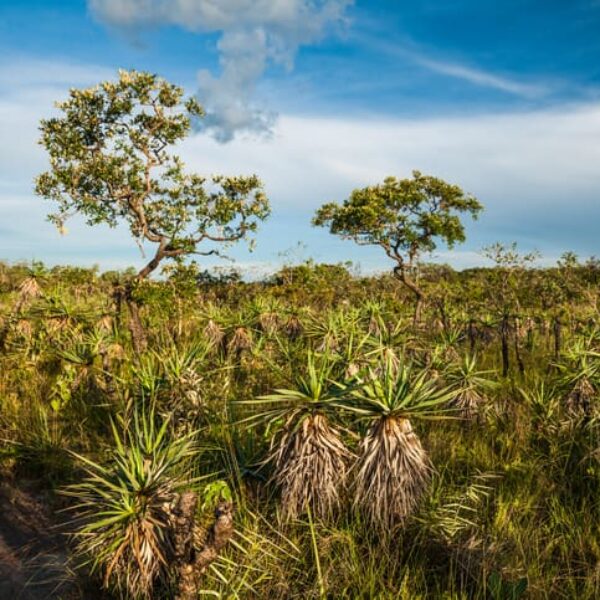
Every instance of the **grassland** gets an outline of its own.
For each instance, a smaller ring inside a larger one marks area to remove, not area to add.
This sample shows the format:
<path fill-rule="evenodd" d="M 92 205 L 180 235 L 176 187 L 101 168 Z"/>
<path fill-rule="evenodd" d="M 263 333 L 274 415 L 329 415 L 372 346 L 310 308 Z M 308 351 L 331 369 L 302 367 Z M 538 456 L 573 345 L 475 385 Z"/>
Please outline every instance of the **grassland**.
<path fill-rule="evenodd" d="M 390 276 L 360 277 L 340 265 L 307 264 L 285 268 L 266 281 L 249 283 L 179 267 L 162 280 L 143 282 L 135 291 L 148 346 L 142 353 L 132 351 L 129 313 L 120 293 L 128 273 L 99 273 L 93 269 L 0 264 L 0 453 L 5 480 L 16 489 L 27 482 L 68 534 L 69 563 L 60 576 L 68 578 L 71 597 L 86 597 L 104 585 L 106 597 L 297 598 L 590 599 L 600 597 L 600 423 L 598 416 L 600 375 L 599 264 L 567 260 L 551 270 L 504 267 L 457 272 L 443 266 L 422 266 L 419 278 L 427 299 L 421 323 L 412 323 L 412 300 Z M 185 597 L 171 516 L 184 517 L 181 501 L 190 492 L 196 556 L 218 538 L 213 513 L 217 505 L 233 514 L 233 528 L 200 571 L 195 592 Z M 403 376 L 406 390 L 385 406 L 368 393 L 369 382 L 387 380 L 396 395 Z M 411 434 L 376 432 L 384 418 L 412 426 Z M 413 451 L 419 459 L 402 462 Z"/>

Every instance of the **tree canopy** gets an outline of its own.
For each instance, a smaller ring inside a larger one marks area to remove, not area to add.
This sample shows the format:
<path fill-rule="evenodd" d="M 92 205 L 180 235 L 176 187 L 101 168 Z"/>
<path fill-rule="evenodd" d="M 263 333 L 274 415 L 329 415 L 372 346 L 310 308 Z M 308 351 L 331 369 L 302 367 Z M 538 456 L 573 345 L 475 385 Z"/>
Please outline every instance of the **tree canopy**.
<path fill-rule="evenodd" d="M 377 245 L 383 248 L 387 255 L 396 262 L 395 273 L 417 296 L 417 318 L 422 292 L 409 275 L 421 253 L 435 251 L 439 239 L 451 248 L 456 244 L 465 240 L 464 226 L 460 218 L 460 213 L 468 213 L 475 219 L 484 207 L 474 196 L 467 194 L 459 187 L 436 177 L 424 175 L 415 170 L 412 174 L 412 178 L 400 179 L 389 177 L 381 184 L 354 190 L 341 205 L 333 202 L 323 205 L 316 213 L 312 224 L 319 226 L 328 226 L 331 233 L 363 245 Z"/>
<path fill-rule="evenodd" d="M 216 175 L 209 178 L 186 171 L 182 160 L 172 153 L 172 148 L 189 134 L 193 119 L 203 116 L 203 110 L 194 98 L 184 99 L 184 90 L 153 74 L 133 71 L 120 71 L 117 82 L 105 82 L 88 89 L 72 89 L 67 100 L 57 104 L 60 115 L 41 122 L 41 143 L 49 153 L 50 169 L 36 179 L 36 193 L 57 202 L 58 210 L 48 217 L 63 231 L 66 219 L 75 214 L 82 214 L 89 226 L 103 223 L 113 227 L 120 222 L 125 222 L 138 243 L 149 242 L 157 245 L 154 257 L 138 274 L 138 278 L 147 277 L 163 259 L 175 259 L 190 254 L 219 254 L 221 246 L 246 238 L 269 213 L 269 203 L 256 176 L 232 176 Z"/>

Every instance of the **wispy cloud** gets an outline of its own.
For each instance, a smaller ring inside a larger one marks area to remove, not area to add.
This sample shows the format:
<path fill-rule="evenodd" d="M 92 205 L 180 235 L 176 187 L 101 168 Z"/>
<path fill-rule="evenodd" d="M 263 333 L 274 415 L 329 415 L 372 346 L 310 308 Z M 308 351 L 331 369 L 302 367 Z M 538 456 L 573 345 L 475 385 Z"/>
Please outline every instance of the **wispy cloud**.
<path fill-rule="evenodd" d="M 0 62 L 0 95 L 7 95 L 16 90 L 21 96 L 28 87 L 34 87 L 38 89 L 45 86 L 65 90 L 72 86 L 90 86 L 115 75 L 115 71 L 101 66 L 41 58 L 22 57 L 24 56 L 5 56 Z"/>
<path fill-rule="evenodd" d="M 411 42 L 399 43 L 392 43 L 379 39 L 372 35 L 356 34 L 355 39 L 374 51 L 415 64 L 435 73 L 460 80 L 476 86 L 492 89 L 512 95 L 525 98 L 537 98 L 545 96 L 553 91 L 552 86 L 546 82 L 528 82 L 515 77 L 497 73 L 474 66 L 461 63 L 437 59 L 432 57 L 428 52 L 416 47 L 415 43 Z"/>
<path fill-rule="evenodd" d="M 546 84 L 526 83 L 510 78 L 502 76 L 483 70 L 459 64 L 436 60 L 423 56 L 409 54 L 416 63 L 436 73 L 465 81 L 478 86 L 494 89 L 510 94 L 526 98 L 535 98 L 547 95 L 550 91 L 550 87 Z"/>

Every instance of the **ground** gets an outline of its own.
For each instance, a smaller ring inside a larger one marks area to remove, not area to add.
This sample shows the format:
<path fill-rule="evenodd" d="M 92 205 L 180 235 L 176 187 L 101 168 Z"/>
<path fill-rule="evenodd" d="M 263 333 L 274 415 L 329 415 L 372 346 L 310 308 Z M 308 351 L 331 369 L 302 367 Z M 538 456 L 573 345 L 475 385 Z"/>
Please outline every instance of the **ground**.
<path fill-rule="evenodd" d="M 49 508 L 50 504 L 33 482 L 16 482 L 10 477 L 0 473 L 0 570 L 0 599 L 25 600 L 45 600 L 49 599 L 72 600 L 83 597 L 75 575 L 68 564 L 67 537 L 59 528 L 60 516 Z"/>

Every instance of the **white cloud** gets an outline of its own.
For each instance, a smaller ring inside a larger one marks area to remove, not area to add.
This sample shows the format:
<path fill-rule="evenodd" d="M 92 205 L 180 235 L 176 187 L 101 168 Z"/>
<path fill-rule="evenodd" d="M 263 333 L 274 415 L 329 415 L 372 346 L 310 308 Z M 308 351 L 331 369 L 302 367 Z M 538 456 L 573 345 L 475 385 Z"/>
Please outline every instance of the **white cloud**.
<path fill-rule="evenodd" d="M 600 104 L 518 113 L 438 118 L 369 120 L 282 116 L 272 141 L 240 140 L 226 146 L 220 146 L 204 136 L 196 135 L 183 144 L 183 155 L 190 167 L 214 171 L 226 169 L 257 172 L 267 181 L 271 194 L 288 207 L 314 208 L 327 199 L 342 199 L 352 188 L 380 181 L 387 175 L 408 176 L 413 168 L 439 175 L 460 184 L 489 203 L 495 213 L 524 208 L 524 202 L 539 207 L 565 200 L 589 198 L 591 192 L 600 192 L 600 144 Z"/>
<path fill-rule="evenodd" d="M 0 63 L 0 90 L 5 94 L 10 94 L 11 90 L 18 91 L 20 99 L 27 88 L 33 87 L 38 91 L 42 88 L 48 88 L 59 89 L 62 94 L 71 86 L 91 86 L 114 75 L 114 70 L 94 65 L 71 63 L 47 59 L 32 59 L 14 56 Z"/>
<path fill-rule="evenodd" d="M 316 42 L 332 27 L 341 23 L 346 9 L 353 0 L 221 0 L 217 3 L 213 0 L 88 0 L 90 8 L 99 19 L 114 27 L 130 30 L 140 26 L 145 27 L 175 25 L 187 30 L 200 33 L 221 32 L 221 37 L 217 43 L 221 73 L 217 78 L 205 69 L 198 73 L 199 97 L 207 109 L 207 117 L 202 125 L 220 142 L 230 141 L 238 133 L 271 134 L 276 114 L 261 107 L 254 95 L 256 85 L 270 64 L 277 64 L 291 70 L 297 50 L 302 46 Z"/>
<path fill-rule="evenodd" d="M 279 262 L 277 254 L 301 239 L 307 242 L 309 255 L 323 261 L 360 260 L 368 270 L 384 264 L 378 253 L 356 248 L 350 243 L 338 242 L 324 230 L 311 229 L 308 224 L 315 208 L 327 200 L 342 201 L 354 187 L 375 183 L 387 175 L 408 176 L 413 167 L 457 183 L 480 198 L 487 208 L 483 216 L 469 231 L 469 243 L 450 254 L 440 254 L 440 258 L 465 267 L 478 259 L 472 253 L 495 240 L 517 241 L 525 251 L 537 246 L 545 254 L 558 255 L 571 248 L 583 255 L 598 252 L 596 225 L 600 218 L 600 103 L 518 113 L 439 118 L 359 120 L 344 117 L 324 118 L 282 115 L 271 139 L 236 139 L 226 146 L 205 135 L 193 135 L 180 149 L 188 168 L 203 173 L 257 173 L 264 181 L 274 209 L 271 220 L 258 231 L 256 255 L 232 251 L 240 261 Z M 47 81 L 36 87 L 30 74 L 35 66 L 24 64 L 24 83 L 15 75 L 10 88 L 0 85 L 0 137 L 11 142 L 0 145 L 0 259 L 41 258 L 50 262 L 99 263 L 105 268 L 112 264 L 140 264 L 144 263 L 126 230 L 91 230 L 79 222 L 69 225 L 71 233 L 63 238 L 44 220 L 51 204 L 33 196 L 33 178 L 46 167 L 46 155 L 37 144 L 39 119 L 50 114 L 52 102 L 65 94 L 64 86 Z M 8 71 L 0 62 L 0 74 Z"/>
<path fill-rule="evenodd" d="M 41 170 L 46 163 L 45 155 L 37 143 L 39 136 L 39 120 L 53 115 L 55 103 L 67 96 L 69 88 L 91 86 L 103 80 L 115 77 L 115 70 L 95 65 L 71 63 L 61 61 L 10 57 L 0 61 L 0 139 L 7 141 L 0 145 L 0 189 L 10 186 L 23 186 L 24 178 L 31 177 L 32 170 Z M 33 184 L 29 178 L 29 189 Z"/>

